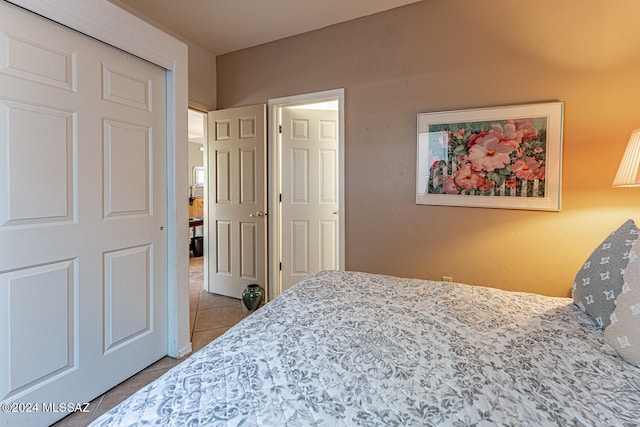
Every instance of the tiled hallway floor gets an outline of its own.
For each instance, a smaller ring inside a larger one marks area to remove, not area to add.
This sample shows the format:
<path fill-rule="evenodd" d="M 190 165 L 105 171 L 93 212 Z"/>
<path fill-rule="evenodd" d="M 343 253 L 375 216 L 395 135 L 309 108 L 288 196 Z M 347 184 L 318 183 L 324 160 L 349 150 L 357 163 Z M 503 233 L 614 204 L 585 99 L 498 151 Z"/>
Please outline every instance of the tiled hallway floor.
<path fill-rule="evenodd" d="M 190 276 L 190 314 L 191 336 L 193 351 L 199 350 L 212 340 L 223 334 L 227 330 L 249 314 L 243 306 L 240 300 L 213 294 L 203 290 L 204 267 L 203 263 L 204 257 L 190 258 L 189 272 Z M 124 400 L 136 391 L 159 377 L 182 360 L 177 360 L 169 357 L 165 357 L 92 401 L 89 406 L 88 412 L 71 414 L 53 425 L 57 427 L 76 427 L 85 426 L 102 414 Z"/>

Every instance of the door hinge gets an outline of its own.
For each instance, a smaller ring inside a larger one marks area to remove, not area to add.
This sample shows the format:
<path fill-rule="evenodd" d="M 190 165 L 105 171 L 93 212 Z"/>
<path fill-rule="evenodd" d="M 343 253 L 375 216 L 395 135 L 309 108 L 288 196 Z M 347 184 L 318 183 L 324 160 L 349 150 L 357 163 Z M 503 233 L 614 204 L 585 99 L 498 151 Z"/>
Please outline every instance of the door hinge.
<path fill-rule="evenodd" d="M 279 270 L 282 271 L 282 262 L 280 262 L 279 265 Z"/>
<path fill-rule="evenodd" d="M 279 132 L 281 135 L 282 131 L 282 125 L 279 125 Z"/>
<path fill-rule="evenodd" d="M 282 202 L 282 193 L 280 193 L 279 196 L 279 202 Z"/>

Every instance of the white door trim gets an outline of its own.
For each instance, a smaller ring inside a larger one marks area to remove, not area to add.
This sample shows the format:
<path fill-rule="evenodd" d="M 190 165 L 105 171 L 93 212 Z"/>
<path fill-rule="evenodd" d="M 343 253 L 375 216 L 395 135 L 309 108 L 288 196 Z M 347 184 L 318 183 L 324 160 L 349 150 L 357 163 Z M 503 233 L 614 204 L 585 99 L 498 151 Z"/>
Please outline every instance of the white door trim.
<path fill-rule="evenodd" d="M 280 269 L 280 217 L 279 207 L 280 179 L 279 133 L 278 128 L 280 117 L 279 111 L 283 106 L 323 101 L 329 99 L 337 99 L 339 107 L 338 115 L 339 123 L 338 133 L 339 137 L 339 180 L 338 184 L 339 198 L 339 270 L 345 270 L 345 196 L 344 173 L 344 144 L 345 140 L 344 125 L 344 88 L 337 89 L 272 99 L 268 101 L 269 111 L 268 115 L 269 119 L 268 164 L 269 173 L 268 180 L 268 192 L 269 198 L 268 202 L 269 270 L 269 281 L 268 298 L 270 299 L 282 293 L 281 284 L 279 279 Z"/>
<path fill-rule="evenodd" d="M 166 226 L 168 243 L 167 269 L 168 291 L 168 356 L 181 357 L 191 352 L 189 322 L 188 253 L 186 249 L 188 244 L 188 177 L 184 171 L 188 168 L 187 135 L 188 89 L 187 72 L 187 45 L 105 0 L 10 0 L 10 2 L 160 66 L 167 69 L 167 188 L 168 217 Z"/>

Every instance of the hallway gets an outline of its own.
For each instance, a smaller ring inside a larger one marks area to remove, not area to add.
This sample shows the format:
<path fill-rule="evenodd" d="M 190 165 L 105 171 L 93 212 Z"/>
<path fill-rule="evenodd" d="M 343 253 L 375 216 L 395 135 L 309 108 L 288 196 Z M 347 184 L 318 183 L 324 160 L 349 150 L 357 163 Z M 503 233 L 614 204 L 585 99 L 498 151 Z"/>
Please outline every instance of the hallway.
<path fill-rule="evenodd" d="M 224 296 L 213 294 L 203 290 L 204 270 L 204 257 L 190 258 L 190 312 L 191 336 L 193 351 L 197 351 L 222 334 L 249 314 L 240 300 Z"/>

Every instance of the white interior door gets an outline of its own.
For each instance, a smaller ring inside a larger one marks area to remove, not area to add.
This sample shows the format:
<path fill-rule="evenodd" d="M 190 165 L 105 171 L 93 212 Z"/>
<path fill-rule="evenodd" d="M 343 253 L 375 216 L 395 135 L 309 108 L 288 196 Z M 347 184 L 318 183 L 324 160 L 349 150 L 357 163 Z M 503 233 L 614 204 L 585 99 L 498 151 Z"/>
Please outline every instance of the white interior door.
<path fill-rule="evenodd" d="M 284 107 L 282 109 L 281 140 L 281 290 L 284 291 L 308 275 L 321 270 L 332 270 L 339 269 L 340 246 L 339 241 L 339 138 L 338 112 L 333 110 L 314 110 L 301 107 Z"/>
<path fill-rule="evenodd" d="M 166 222 L 166 83 L 163 69 L 3 2 L 0 6 L 0 399 L 2 403 L 20 402 L 34 404 L 89 401 L 167 353 L 167 240 L 163 229 Z M 46 425 L 67 414 L 40 407 L 38 412 L 0 413 L 0 425 Z"/>
<path fill-rule="evenodd" d="M 257 105 L 209 112 L 208 125 L 207 171 L 208 175 L 208 251 L 208 291 L 240 299 L 243 289 L 249 284 L 256 283 L 266 288 L 266 129 L 266 105 Z"/>

